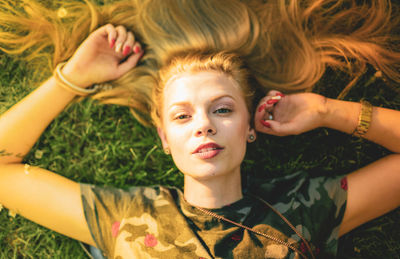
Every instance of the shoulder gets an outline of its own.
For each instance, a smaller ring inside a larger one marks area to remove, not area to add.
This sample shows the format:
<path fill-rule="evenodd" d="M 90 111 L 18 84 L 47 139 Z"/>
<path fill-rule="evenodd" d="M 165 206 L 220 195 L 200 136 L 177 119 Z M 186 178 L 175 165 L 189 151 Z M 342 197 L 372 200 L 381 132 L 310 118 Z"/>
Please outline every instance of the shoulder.
<path fill-rule="evenodd" d="M 266 199 L 275 204 L 289 201 L 301 203 L 307 207 L 311 207 L 315 203 L 330 200 L 337 204 L 344 201 L 347 194 L 347 190 L 344 176 L 311 177 L 306 171 L 298 171 L 297 173 L 276 178 L 268 179 L 261 181 L 256 185 L 252 186 L 252 190 L 256 191 L 256 194 Z"/>
<path fill-rule="evenodd" d="M 161 186 L 139 187 L 133 187 L 125 189 L 112 187 L 106 187 L 84 184 L 80 184 L 83 209 L 84 207 L 85 218 L 97 247 L 101 249 L 106 254 L 110 256 L 114 254 L 117 238 L 120 233 L 134 233 L 140 235 L 144 233 L 141 232 L 142 228 L 151 229 L 159 225 L 158 223 L 163 219 L 163 215 L 171 215 L 177 212 L 174 200 L 170 190 L 175 190 L 175 188 L 169 188 Z"/>
<path fill-rule="evenodd" d="M 150 186 L 148 187 L 142 186 L 126 188 L 109 187 L 105 186 L 99 186 L 88 184 L 80 184 L 81 194 L 83 202 L 90 204 L 96 203 L 100 203 L 104 205 L 117 206 L 121 204 L 137 205 L 137 203 L 141 203 L 148 204 L 165 199 L 169 200 L 173 200 L 171 192 L 176 192 L 179 190 L 173 187 L 155 186 Z"/>

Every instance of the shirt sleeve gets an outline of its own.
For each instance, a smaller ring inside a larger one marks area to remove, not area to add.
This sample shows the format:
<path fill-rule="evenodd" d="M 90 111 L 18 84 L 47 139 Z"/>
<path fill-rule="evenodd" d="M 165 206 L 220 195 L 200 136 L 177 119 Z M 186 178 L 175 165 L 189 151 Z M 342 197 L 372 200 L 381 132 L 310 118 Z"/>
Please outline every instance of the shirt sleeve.
<path fill-rule="evenodd" d="M 120 189 L 108 187 L 101 187 L 85 184 L 80 184 L 81 196 L 82 203 L 86 220 L 92 236 L 97 246 L 104 254 L 109 255 L 113 254 L 114 241 L 119 229 L 120 223 L 129 209 L 135 196 L 135 190 L 131 190 L 127 191 Z"/>
<path fill-rule="evenodd" d="M 300 202 L 303 208 L 301 212 L 303 223 L 299 228 L 305 228 L 302 233 L 307 234 L 307 229 L 308 231 L 312 242 L 316 247 L 315 253 L 322 258 L 332 258 L 336 256 L 338 243 L 340 225 L 341 225 L 346 207 L 347 195 L 347 183 L 345 187 L 343 183 L 348 179 L 340 175 L 340 177 L 321 177 L 311 178 L 306 180 L 302 189 L 296 194 L 299 204 Z"/>

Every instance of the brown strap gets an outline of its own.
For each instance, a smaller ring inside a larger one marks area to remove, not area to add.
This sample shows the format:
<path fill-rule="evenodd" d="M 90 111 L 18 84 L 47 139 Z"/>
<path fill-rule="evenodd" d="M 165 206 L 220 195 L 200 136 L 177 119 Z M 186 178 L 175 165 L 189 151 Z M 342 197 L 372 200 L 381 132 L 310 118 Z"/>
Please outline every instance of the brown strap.
<path fill-rule="evenodd" d="M 286 222 L 289 227 L 300 237 L 306 246 L 312 258 L 315 259 L 315 257 L 311 248 L 311 247 L 308 242 L 298 231 L 290 222 L 287 218 L 283 215 L 271 205 L 268 202 L 257 196 L 250 194 L 252 196 L 262 202 L 266 205 L 273 211 L 278 215 L 280 216 L 282 220 Z"/>
<path fill-rule="evenodd" d="M 195 207 L 199 210 L 208 215 L 227 222 L 237 226 L 245 229 L 254 233 L 262 236 L 272 240 L 278 243 L 286 246 L 290 248 L 299 254 L 304 258 L 308 258 L 303 253 L 291 244 L 275 237 L 258 231 L 239 223 L 235 222 L 224 217 L 207 210 L 200 207 Z"/>

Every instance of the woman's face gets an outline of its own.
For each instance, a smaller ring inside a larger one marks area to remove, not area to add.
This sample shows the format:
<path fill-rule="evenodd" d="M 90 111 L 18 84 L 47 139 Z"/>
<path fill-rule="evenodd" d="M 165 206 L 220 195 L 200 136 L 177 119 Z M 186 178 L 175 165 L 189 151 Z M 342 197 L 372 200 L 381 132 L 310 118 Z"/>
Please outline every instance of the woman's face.
<path fill-rule="evenodd" d="M 207 180 L 216 176 L 220 176 L 234 172 L 240 172 L 240 165 L 244 157 L 246 149 L 246 142 L 251 132 L 254 136 L 254 130 L 249 127 L 249 114 L 239 85 L 233 80 L 222 73 L 214 71 L 204 71 L 193 73 L 184 73 L 168 81 L 164 89 L 162 113 L 162 128 L 157 128 L 164 147 L 168 147 L 175 163 L 179 170 L 187 176 L 200 180 Z"/>

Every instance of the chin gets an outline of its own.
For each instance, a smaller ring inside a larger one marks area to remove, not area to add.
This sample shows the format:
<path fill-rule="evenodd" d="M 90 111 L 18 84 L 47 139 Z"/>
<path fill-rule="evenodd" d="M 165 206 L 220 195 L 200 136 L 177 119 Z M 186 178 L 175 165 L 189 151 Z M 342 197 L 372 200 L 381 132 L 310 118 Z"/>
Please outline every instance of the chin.
<path fill-rule="evenodd" d="M 192 166 L 189 169 L 188 167 L 180 169 L 180 170 L 184 175 L 200 181 L 210 180 L 214 178 L 219 176 L 226 175 L 228 170 L 219 167 L 215 165 L 211 165 L 210 164 L 206 165 L 197 166 L 195 167 L 197 168 L 192 168 L 196 166 Z"/>

